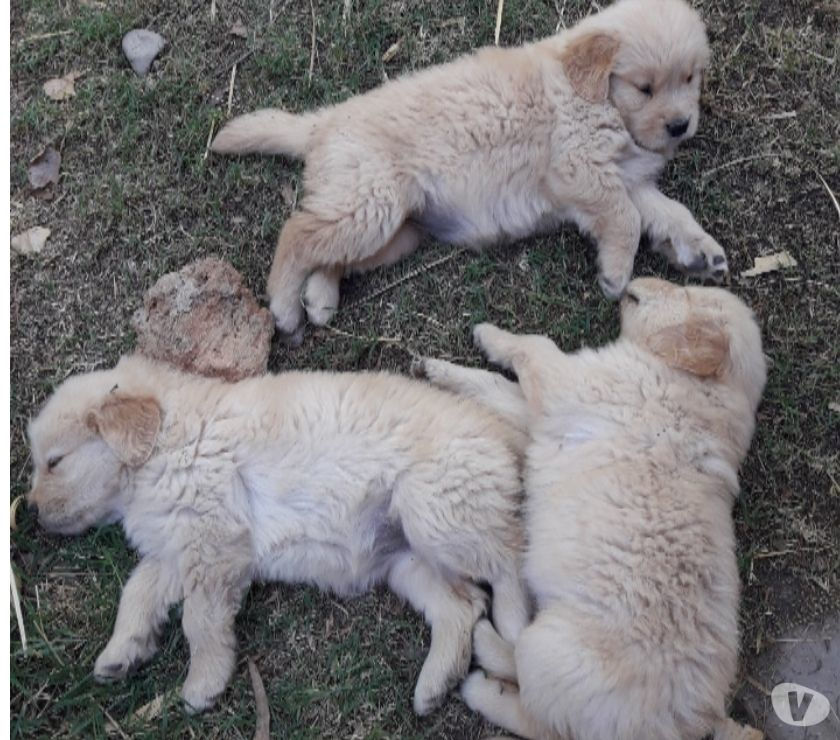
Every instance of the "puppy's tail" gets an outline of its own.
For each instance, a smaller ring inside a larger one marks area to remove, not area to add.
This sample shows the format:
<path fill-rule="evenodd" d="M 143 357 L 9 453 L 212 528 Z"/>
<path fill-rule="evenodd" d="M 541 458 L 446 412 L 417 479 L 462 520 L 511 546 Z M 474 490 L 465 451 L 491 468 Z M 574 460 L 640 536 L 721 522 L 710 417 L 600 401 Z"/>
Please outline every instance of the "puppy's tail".
<path fill-rule="evenodd" d="M 278 154 L 298 158 L 303 158 L 310 148 L 312 138 L 322 120 L 322 114 L 319 112 L 296 115 L 277 109 L 264 109 L 236 117 L 224 126 L 212 142 L 211 151 L 223 154 L 243 154 L 247 153 Z"/>

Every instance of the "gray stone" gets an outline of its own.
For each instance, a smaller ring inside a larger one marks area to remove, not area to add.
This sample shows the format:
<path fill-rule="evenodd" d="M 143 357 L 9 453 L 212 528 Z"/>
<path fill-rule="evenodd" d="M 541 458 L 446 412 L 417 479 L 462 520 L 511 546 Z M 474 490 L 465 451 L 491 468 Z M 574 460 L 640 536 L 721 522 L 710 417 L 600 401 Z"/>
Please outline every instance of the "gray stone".
<path fill-rule="evenodd" d="M 820 624 L 797 629 L 774 640 L 753 665 L 749 679 L 744 685 L 738 697 L 752 718 L 752 723 L 765 731 L 768 740 L 838 740 L 840 736 L 840 615 L 836 615 Z M 827 707 L 828 715 L 816 724 L 803 727 L 802 722 L 808 723 L 824 714 Z"/>
<path fill-rule="evenodd" d="M 122 49 L 131 66 L 135 73 L 142 77 L 148 73 L 152 63 L 165 45 L 165 40 L 161 35 L 146 29 L 137 29 L 127 32 L 122 40 Z"/>
<path fill-rule="evenodd" d="M 143 307 L 134 314 L 132 324 L 137 334 L 137 351 L 151 358 L 167 362 L 186 371 L 233 381 L 266 372 L 270 341 L 274 331 L 274 324 L 269 310 L 260 307 L 237 271 L 229 263 L 210 257 L 187 265 L 182 270 L 164 275 L 145 295 Z"/>

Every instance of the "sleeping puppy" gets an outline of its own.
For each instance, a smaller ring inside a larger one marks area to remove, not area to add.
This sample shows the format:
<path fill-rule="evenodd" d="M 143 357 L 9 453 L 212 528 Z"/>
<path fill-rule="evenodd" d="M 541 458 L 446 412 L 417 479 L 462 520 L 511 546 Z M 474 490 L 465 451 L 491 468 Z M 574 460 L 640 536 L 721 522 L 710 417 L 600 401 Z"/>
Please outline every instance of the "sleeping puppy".
<path fill-rule="evenodd" d="M 305 159 L 303 198 L 282 229 L 266 288 L 277 327 L 293 341 L 299 340 L 304 307 L 299 293 L 308 279 L 303 303 L 313 324 L 326 324 L 338 305 L 340 277 L 347 271 L 360 271 L 397 261 L 417 247 L 424 233 L 446 243 L 477 247 L 552 230 L 571 220 L 596 240 L 602 290 L 611 298 L 619 298 L 630 278 L 641 233 L 678 268 L 693 275 L 721 280 L 729 269 L 722 249 L 695 221 L 687 209 L 659 193 L 654 181 L 677 146 L 697 132 L 701 78 L 709 56 L 704 26 L 698 14 L 682 0 L 621 0 L 558 35 L 515 49 L 486 48 L 451 63 L 406 76 L 337 105 L 297 116 L 280 110 L 263 110 L 236 118 L 221 130 L 211 146 L 215 152 L 281 154 Z"/>
<path fill-rule="evenodd" d="M 29 427 L 35 478 L 27 498 L 47 531 L 71 535 L 101 523 L 120 522 L 142 559 L 123 589 L 113 635 L 96 662 L 93 675 L 100 680 L 121 679 L 156 652 L 156 638 L 172 604 L 183 599 L 183 628 L 190 647 L 190 667 L 181 693 L 190 710 L 205 710 L 224 689 L 235 666 L 234 619 L 245 591 L 253 580 L 311 583 L 342 595 L 359 593 L 382 581 L 424 614 L 432 629 L 431 646 L 414 691 L 414 709 L 421 715 L 433 709 L 468 671 L 473 626 L 485 608 L 485 594 L 476 582 L 489 582 L 494 593 L 494 618 L 505 637 L 513 640 L 529 619 L 520 577 L 521 531 L 517 511 L 521 499 L 520 458 L 525 439 L 485 407 L 417 381 L 386 374 L 289 373 L 228 383 L 184 374 L 138 356 L 123 358 L 114 369 L 75 376 L 61 385 Z"/>
<path fill-rule="evenodd" d="M 513 335 L 487 324 L 476 326 L 475 339 L 490 360 L 517 373 L 518 385 L 494 374 L 427 359 L 423 370 L 433 382 L 480 400 L 532 435 L 525 470 L 527 549 L 523 574 L 538 603 L 536 617 L 515 642 L 502 639 L 487 620 L 480 622 L 473 637 L 477 660 L 488 672 L 474 671 L 461 687 L 465 702 L 490 720 L 526 738 L 563 738 L 567 740 L 697 740 L 714 731 L 716 740 L 761 737 L 761 733 L 726 719 L 726 700 L 737 670 L 739 584 L 731 510 L 738 491 L 737 470 L 749 447 L 766 373 L 759 329 L 750 310 L 736 296 L 717 288 L 683 288 L 653 278 L 632 281 L 621 303 L 621 335 L 613 345 L 566 355 L 545 337 Z"/>

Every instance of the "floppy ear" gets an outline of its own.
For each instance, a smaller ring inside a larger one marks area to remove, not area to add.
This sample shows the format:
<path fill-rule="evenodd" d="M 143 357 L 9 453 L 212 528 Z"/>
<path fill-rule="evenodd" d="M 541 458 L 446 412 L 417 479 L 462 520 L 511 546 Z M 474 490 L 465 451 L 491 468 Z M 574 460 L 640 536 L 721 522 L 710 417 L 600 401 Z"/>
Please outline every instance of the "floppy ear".
<path fill-rule="evenodd" d="M 605 102 L 609 89 L 609 78 L 620 43 L 616 37 L 603 32 L 590 32 L 575 38 L 563 48 L 559 55 L 567 77 L 576 93 L 590 103 Z"/>
<path fill-rule="evenodd" d="M 648 348 L 673 368 L 687 371 L 701 377 L 707 377 L 720 375 L 729 356 L 729 343 L 727 335 L 719 324 L 708 320 L 689 319 L 685 323 L 669 326 L 653 334 L 647 341 Z"/>
<path fill-rule="evenodd" d="M 124 463 L 133 467 L 140 466 L 148 460 L 153 450 L 161 422 L 161 409 L 154 399 L 146 397 L 141 398 L 112 394 L 96 409 L 89 412 L 86 421 L 88 427 L 101 436 L 119 459 Z"/>

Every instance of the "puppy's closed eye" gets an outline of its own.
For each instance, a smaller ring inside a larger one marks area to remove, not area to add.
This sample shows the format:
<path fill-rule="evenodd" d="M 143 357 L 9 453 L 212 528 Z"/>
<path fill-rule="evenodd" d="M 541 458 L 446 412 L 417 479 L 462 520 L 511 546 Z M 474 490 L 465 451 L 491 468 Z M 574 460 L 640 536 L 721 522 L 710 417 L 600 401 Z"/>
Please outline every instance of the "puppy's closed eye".
<path fill-rule="evenodd" d="M 652 85 L 648 83 L 646 84 L 637 86 L 639 91 L 644 95 L 648 97 L 651 97 L 653 93 Z"/>
<path fill-rule="evenodd" d="M 65 455 L 59 455 L 51 457 L 47 461 L 47 467 L 48 471 L 53 471 L 59 464 L 63 459 Z"/>

